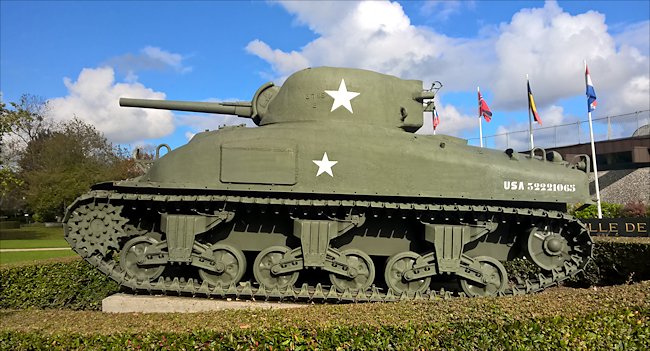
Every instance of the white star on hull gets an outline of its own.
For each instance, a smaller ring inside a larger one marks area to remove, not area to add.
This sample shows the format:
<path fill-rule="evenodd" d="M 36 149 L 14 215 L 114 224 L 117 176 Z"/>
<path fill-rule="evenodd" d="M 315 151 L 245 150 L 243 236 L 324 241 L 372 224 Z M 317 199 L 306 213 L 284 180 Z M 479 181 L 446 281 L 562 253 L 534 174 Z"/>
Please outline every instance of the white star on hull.
<path fill-rule="evenodd" d="M 361 94 L 357 92 L 351 92 L 347 91 L 347 88 L 344 79 L 342 79 L 338 91 L 325 90 L 326 93 L 331 96 L 334 100 L 331 109 L 330 113 L 342 106 L 346 108 L 349 112 L 354 113 L 351 104 L 351 100 Z"/>
<path fill-rule="evenodd" d="M 322 160 L 311 160 L 319 167 L 316 176 L 318 176 L 322 174 L 322 173 L 326 173 L 333 177 L 334 177 L 332 169 L 333 166 L 339 162 L 337 161 L 330 161 L 326 152 L 325 152 L 323 156 Z"/>

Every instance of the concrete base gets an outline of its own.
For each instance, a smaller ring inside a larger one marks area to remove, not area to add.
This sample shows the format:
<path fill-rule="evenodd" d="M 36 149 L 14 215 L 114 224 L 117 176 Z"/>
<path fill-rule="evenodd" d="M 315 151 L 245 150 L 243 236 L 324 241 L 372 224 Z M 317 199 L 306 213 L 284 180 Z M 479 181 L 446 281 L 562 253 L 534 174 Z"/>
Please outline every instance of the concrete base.
<path fill-rule="evenodd" d="M 189 313 L 235 309 L 270 309 L 308 307 L 309 304 L 288 303 L 280 302 L 250 301 L 237 301 L 217 300 L 202 298 L 167 296 L 133 295 L 119 293 L 110 296 L 102 300 L 102 311 L 109 313 Z"/>

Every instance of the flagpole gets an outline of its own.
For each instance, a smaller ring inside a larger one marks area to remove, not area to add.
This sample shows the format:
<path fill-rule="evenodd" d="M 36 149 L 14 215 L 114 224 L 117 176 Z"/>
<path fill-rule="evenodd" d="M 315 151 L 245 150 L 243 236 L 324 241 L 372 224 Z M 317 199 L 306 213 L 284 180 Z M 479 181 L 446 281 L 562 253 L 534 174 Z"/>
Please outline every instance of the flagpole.
<path fill-rule="evenodd" d="M 482 125 L 480 107 L 479 109 L 479 114 L 478 118 L 479 124 L 479 130 L 480 135 L 479 137 L 480 141 L 480 145 L 481 149 L 483 147 L 482 130 Z M 480 93 L 480 89 L 477 85 L 477 92 Z M 480 102 L 479 103 L 480 105 Z"/>
<path fill-rule="evenodd" d="M 530 106 L 530 94 L 527 88 L 527 97 L 528 107 L 529 125 L 530 143 L 530 147 L 532 151 L 534 148 L 534 141 L 532 127 L 531 107 Z M 528 74 L 526 74 L 527 83 L 529 78 Z"/>
<path fill-rule="evenodd" d="M 598 218 L 602 220 L 602 212 L 600 195 L 599 190 L 599 183 L 597 165 L 594 138 L 593 133 L 592 118 L 590 109 L 588 107 L 588 116 L 590 135 L 590 139 L 592 159 L 594 174 L 595 187 L 596 191 L 597 205 L 597 210 Z M 585 73 L 587 70 L 586 59 L 584 62 L 585 68 Z"/>
<path fill-rule="evenodd" d="M 479 116 L 479 129 L 480 137 L 479 135 L 480 141 L 480 145 L 481 149 L 483 147 L 482 126 L 481 116 Z"/>
<path fill-rule="evenodd" d="M 590 132 L 591 147 L 591 151 L 593 163 L 594 175 L 596 193 L 597 203 L 597 208 L 598 218 L 602 220 L 602 213 L 600 196 L 599 191 L 599 185 L 597 165 L 596 159 L 595 146 L 593 132 L 591 112 L 588 112 L 588 116 Z"/>

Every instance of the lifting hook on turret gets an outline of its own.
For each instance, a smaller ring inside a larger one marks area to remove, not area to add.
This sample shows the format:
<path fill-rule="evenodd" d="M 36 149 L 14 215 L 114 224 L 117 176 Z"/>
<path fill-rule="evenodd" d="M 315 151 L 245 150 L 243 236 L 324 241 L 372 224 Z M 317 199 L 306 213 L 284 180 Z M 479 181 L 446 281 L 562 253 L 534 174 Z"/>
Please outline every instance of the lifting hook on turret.
<path fill-rule="evenodd" d="M 431 86 L 428 90 L 424 90 L 415 96 L 414 95 L 414 100 L 415 100 L 426 105 L 423 112 L 432 112 L 435 108 L 434 100 L 435 96 L 439 90 L 444 86 L 440 81 L 434 81 Z"/>

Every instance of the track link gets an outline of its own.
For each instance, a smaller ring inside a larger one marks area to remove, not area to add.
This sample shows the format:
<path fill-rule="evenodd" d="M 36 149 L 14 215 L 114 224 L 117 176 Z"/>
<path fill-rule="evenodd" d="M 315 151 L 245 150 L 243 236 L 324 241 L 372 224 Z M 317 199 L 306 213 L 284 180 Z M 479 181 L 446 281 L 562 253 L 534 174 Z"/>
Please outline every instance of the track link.
<path fill-rule="evenodd" d="M 373 285 L 365 291 L 351 291 L 339 292 L 333 287 L 318 285 L 314 286 L 288 287 L 284 289 L 267 289 L 263 286 L 254 286 L 249 282 L 243 282 L 236 286 L 216 286 L 192 279 L 166 278 L 160 277 L 156 282 L 140 281 L 128 275 L 116 261 L 105 255 L 106 250 L 89 250 L 86 238 L 90 234 L 79 223 L 89 219 L 82 218 L 87 214 L 76 210 L 85 205 L 113 208 L 131 203 L 175 204 L 212 203 L 267 205 L 278 206 L 307 206 L 325 208 L 339 208 L 409 210 L 425 216 L 434 216 L 453 213 L 464 214 L 483 214 L 487 217 L 501 218 L 505 215 L 526 216 L 535 220 L 552 220 L 563 224 L 571 235 L 570 242 L 575 253 L 562 267 L 556 268 L 546 274 L 539 274 L 533 279 L 526 277 L 514 277 L 517 282 L 498 295 L 521 295 L 537 292 L 558 284 L 582 271 L 591 259 L 592 241 L 584 224 L 568 214 L 559 211 L 496 206 L 468 205 L 442 205 L 401 202 L 388 202 L 353 200 L 318 200 L 217 195 L 162 195 L 123 193 L 104 190 L 95 190 L 81 196 L 68 208 L 64 221 L 66 225 L 66 239 L 73 249 L 88 262 L 122 286 L 143 293 L 156 293 L 250 300 L 287 300 L 291 301 L 331 303 L 344 302 L 388 302 L 404 300 L 430 300 L 465 295 L 461 293 L 443 290 L 437 291 L 429 289 L 422 293 L 404 293 L 398 296 L 390 289 L 384 291 Z M 112 210 L 107 216 L 115 216 L 116 211 Z M 118 219 L 108 221 L 112 224 Z"/>

